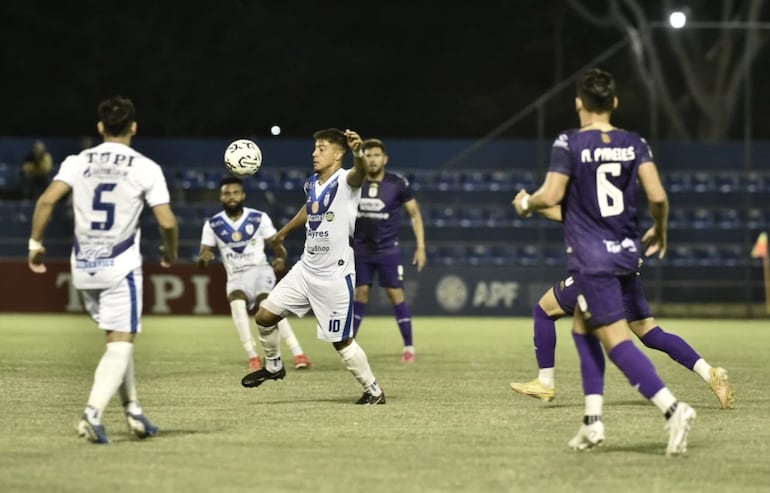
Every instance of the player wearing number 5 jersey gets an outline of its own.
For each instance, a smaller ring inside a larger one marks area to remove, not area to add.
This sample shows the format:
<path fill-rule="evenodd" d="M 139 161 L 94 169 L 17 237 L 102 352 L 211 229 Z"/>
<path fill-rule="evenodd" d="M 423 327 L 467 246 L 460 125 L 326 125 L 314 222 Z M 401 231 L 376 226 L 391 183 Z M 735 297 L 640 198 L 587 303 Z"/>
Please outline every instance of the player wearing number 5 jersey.
<path fill-rule="evenodd" d="M 636 201 L 638 179 L 646 195 L 654 224 L 645 234 L 648 256 L 657 252 L 661 258 L 665 255 L 668 220 L 668 198 L 661 182 L 648 145 L 638 134 L 614 127 L 609 118 L 617 105 L 614 77 L 598 68 L 583 73 L 577 82 L 575 104 L 581 127 L 563 132 L 553 143 L 549 170 L 542 186 L 532 196 L 521 191 L 513 201 L 519 215 L 528 215 L 560 204 L 566 245 L 568 270 L 575 283 L 578 295 L 574 316 L 573 337 L 580 357 L 585 403 L 583 424 L 568 445 L 575 450 L 585 450 L 603 442 L 605 437 L 602 419 L 604 366 L 602 347 L 635 388 L 655 405 L 666 418 L 669 436 L 666 455 L 678 455 L 686 452 L 688 432 L 697 414 L 690 406 L 677 400 L 658 375 L 651 361 L 631 340 L 627 312 L 643 312 L 646 299 L 634 292 L 638 262 L 642 247 Z"/>
<path fill-rule="evenodd" d="M 325 129 L 314 133 L 315 146 L 312 156 L 315 173 L 305 182 L 306 203 L 290 221 L 279 230 L 272 241 L 272 245 L 281 244 L 288 231 L 304 225 L 306 237 L 304 251 L 300 260 L 276 286 L 261 305 L 256 316 L 259 338 L 265 352 L 265 367 L 247 375 L 241 380 L 244 387 L 257 387 L 267 380 L 282 379 L 286 373 L 280 358 L 280 337 L 275 325 L 290 312 L 302 316 L 312 310 L 317 322 L 317 335 L 320 340 L 331 342 L 350 371 L 364 388 L 364 393 L 356 403 L 363 405 L 385 404 L 385 395 L 377 383 L 364 351 L 354 339 L 353 314 L 355 271 L 353 236 L 361 188 L 366 175 L 361 136 L 350 130 Z M 342 163 L 349 147 L 353 150 L 355 166 L 351 169 L 342 169 Z"/>
<path fill-rule="evenodd" d="M 36 203 L 29 243 L 29 266 L 33 272 L 42 273 L 46 271 L 43 261 L 45 250 L 42 244 L 45 229 L 51 217 L 55 205 L 71 191 L 75 222 L 74 243 L 70 259 L 73 283 L 82 295 L 86 310 L 106 335 L 106 350 L 97 366 L 87 406 L 77 427 L 78 434 L 96 444 L 110 443 L 102 421 L 104 410 L 115 393 L 119 391 L 129 430 L 140 438 L 156 435 L 158 428 L 145 417 L 137 396 L 134 371 L 133 344 L 135 337 L 141 330 L 142 296 L 142 258 L 140 252 L 139 218 L 145 203 L 151 208 L 160 228 L 164 255 L 163 265 L 167 267 L 177 259 L 178 231 L 176 219 L 171 209 L 168 188 L 160 165 L 131 148 L 130 143 L 137 130 L 134 105 L 128 98 L 114 97 L 99 103 L 97 128 L 105 142 L 64 159 L 53 181 Z"/>

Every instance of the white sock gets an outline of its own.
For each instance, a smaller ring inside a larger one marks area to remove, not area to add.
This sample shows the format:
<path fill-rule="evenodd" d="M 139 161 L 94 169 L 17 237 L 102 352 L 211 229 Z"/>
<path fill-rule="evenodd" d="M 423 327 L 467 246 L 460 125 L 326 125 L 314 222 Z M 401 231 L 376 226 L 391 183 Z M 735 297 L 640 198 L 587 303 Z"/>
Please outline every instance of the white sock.
<path fill-rule="evenodd" d="M 284 317 L 277 325 L 281 337 L 289 347 L 293 355 L 296 356 L 303 354 L 303 351 L 300 344 L 293 331 L 291 325 L 288 320 Z"/>
<path fill-rule="evenodd" d="M 539 369 L 538 376 L 538 380 L 542 383 L 544 387 L 552 389 L 555 385 L 555 368 L 552 367 L 548 368 L 543 368 Z"/>
<path fill-rule="evenodd" d="M 667 387 L 664 387 L 656 393 L 651 399 L 651 400 L 661 412 L 665 415 L 677 400 L 675 397 Z"/>
<path fill-rule="evenodd" d="M 127 412 L 134 414 L 142 414 L 142 411 L 138 401 L 135 378 L 133 354 L 129 358 L 128 363 L 122 384 L 120 385 L 119 390 L 121 401 Z"/>
<path fill-rule="evenodd" d="M 231 316 L 238 333 L 241 342 L 249 358 L 257 356 L 256 345 L 251 330 L 250 321 L 246 306 L 246 301 L 244 300 L 237 299 L 230 302 L 231 312 Z"/>
<path fill-rule="evenodd" d="M 375 378 L 369 364 L 366 354 L 354 339 L 348 346 L 338 351 L 343 360 L 346 364 L 347 368 L 362 385 L 368 391 L 372 392 L 373 395 L 379 395 L 382 391 L 375 385 Z"/>
<path fill-rule="evenodd" d="M 416 354 L 415 351 L 414 346 L 404 346 L 403 351 L 404 352 L 410 352 L 414 354 Z"/>
<path fill-rule="evenodd" d="M 585 405 L 585 409 L 584 416 L 601 416 L 603 412 L 603 395 L 599 394 L 590 394 L 584 396 Z"/>
<path fill-rule="evenodd" d="M 275 373 L 283 366 L 281 360 L 280 345 L 281 339 L 279 331 L 276 326 L 264 327 L 260 325 L 256 325 L 259 333 L 259 339 L 265 352 L 266 367 L 268 371 Z"/>
<path fill-rule="evenodd" d="M 705 382 L 709 382 L 710 378 L 710 371 L 712 366 L 706 362 L 703 358 L 700 358 L 695 364 L 692 370 L 700 376 Z"/>
<path fill-rule="evenodd" d="M 129 362 L 132 356 L 133 346 L 131 342 L 118 341 L 106 343 L 106 350 L 96 368 L 92 388 L 88 400 L 88 406 L 94 410 L 94 418 L 100 423 L 102 413 L 113 396 L 117 391 L 124 379 Z"/>

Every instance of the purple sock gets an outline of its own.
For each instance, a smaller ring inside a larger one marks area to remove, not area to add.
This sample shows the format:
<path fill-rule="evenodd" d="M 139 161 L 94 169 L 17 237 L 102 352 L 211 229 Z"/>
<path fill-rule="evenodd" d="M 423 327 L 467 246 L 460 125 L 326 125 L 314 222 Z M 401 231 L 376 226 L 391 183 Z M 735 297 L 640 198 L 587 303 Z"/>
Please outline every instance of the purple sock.
<path fill-rule="evenodd" d="M 533 307 L 534 333 L 534 344 L 536 357 L 539 368 L 553 368 L 555 364 L 556 330 L 555 322 L 556 318 L 549 317 L 538 303 Z"/>
<path fill-rule="evenodd" d="M 691 370 L 693 369 L 696 362 L 700 359 L 700 355 L 683 339 L 676 334 L 664 332 L 658 325 L 640 339 L 645 346 L 667 353 L 673 360 Z"/>
<path fill-rule="evenodd" d="M 409 308 L 405 301 L 404 301 L 393 307 L 394 312 L 397 323 L 405 346 L 413 346 L 413 339 L 411 317 L 411 313 Z"/>
<path fill-rule="evenodd" d="M 572 332 L 572 334 L 580 359 L 581 374 L 582 378 L 584 395 L 598 394 L 603 396 L 603 391 L 605 364 L 604 354 L 599 340 L 594 335 L 585 335 Z"/>
<path fill-rule="evenodd" d="M 353 331 L 354 337 L 356 336 L 360 326 L 365 314 L 366 304 L 358 301 L 354 301 L 353 312 L 354 310 L 353 321 Z"/>
<path fill-rule="evenodd" d="M 657 374 L 654 366 L 647 356 L 629 340 L 625 340 L 614 347 L 608 354 L 610 358 L 626 377 L 631 385 L 637 388 L 638 390 L 645 398 L 650 399 L 660 390 L 666 385 L 663 382 Z"/>

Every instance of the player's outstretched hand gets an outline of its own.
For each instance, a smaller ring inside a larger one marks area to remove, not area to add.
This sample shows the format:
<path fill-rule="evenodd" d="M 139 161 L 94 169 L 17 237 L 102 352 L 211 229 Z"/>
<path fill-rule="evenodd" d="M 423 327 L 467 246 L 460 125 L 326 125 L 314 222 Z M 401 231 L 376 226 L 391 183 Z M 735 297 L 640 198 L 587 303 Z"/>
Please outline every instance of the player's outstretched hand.
<path fill-rule="evenodd" d="M 417 266 L 418 273 L 424 268 L 426 262 L 426 252 L 424 248 L 417 248 L 414 255 L 413 259 L 412 264 Z"/>
<path fill-rule="evenodd" d="M 348 145 L 354 153 L 358 153 L 361 148 L 363 141 L 360 135 L 356 132 L 347 128 L 344 132 L 347 139 Z"/>
<path fill-rule="evenodd" d="M 43 263 L 43 259 L 45 255 L 46 250 L 44 247 L 39 249 L 34 250 L 30 250 L 28 256 L 28 265 L 31 271 L 35 273 L 41 274 L 46 272 L 47 270 L 46 266 Z"/>
<path fill-rule="evenodd" d="M 178 257 L 176 252 L 168 252 L 162 244 L 159 248 L 162 254 L 162 257 L 160 263 L 161 267 L 166 268 L 170 268 L 172 264 L 176 263 Z"/>
<path fill-rule="evenodd" d="M 197 259 L 196 264 L 198 268 L 203 268 L 207 266 L 209 262 L 215 258 L 215 254 L 212 251 L 206 250 L 201 252 Z"/>
<path fill-rule="evenodd" d="M 652 256 L 656 254 L 659 259 L 664 259 L 666 252 L 666 239 L 665 235 L 660 235 L 654 226 L 648 229 L 642 236 L 642 242 L 645 248 L 645 256 Z"/>
<path fill-rule="evenodd" d="M 524 217 L 528 217 L 531 215 L 531 211 L 525 209 L 522 203 L 525 197 L 529 197 L 529 193 L 525 190 L 521 189 L 517 194 L 513 200 L 512 204 L 515 208 L 518 215 Z"/>

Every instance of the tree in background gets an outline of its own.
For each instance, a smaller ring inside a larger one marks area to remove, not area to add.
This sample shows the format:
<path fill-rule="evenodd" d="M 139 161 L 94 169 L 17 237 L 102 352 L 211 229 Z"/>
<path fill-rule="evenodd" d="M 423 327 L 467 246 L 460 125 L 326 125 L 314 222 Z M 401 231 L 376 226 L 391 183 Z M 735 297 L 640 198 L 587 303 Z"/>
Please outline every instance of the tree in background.
<path fill-rule="evenodd" d="M 748 106 L 745 91 L 752 88 L 745 82 L 750 81 L 752 65 L 768 39 L 767 23 L 761 23 L 761 14 L 765 0 L 690 1 L 690 28 L 676 29 L 668 28 L 668 14 L 680 7 L 667 0 L 662 0 L 662 9 L 650 20 L 651 4 L 640 0 L 606 0 L 600 8 L 597 3 L 583 0 L 567 0 L 570 7 L 581 17 L 597 28 L 619 29 L 630 41 L 635 70 L 647 90 L 651 107 L 651 137 L 697 139 L 714 141 L 727 139 L 732 126 L 740 124 L 737 118 Z M 665 125 L 657 131 L 657 111 L 663 111 Z M 663 16 L 666 27 L 656 19 Z M 727 23 L 733 23 L 733 28 L 728 28 Z M 653 6 L 661 6 L 656 1 Z"/>

